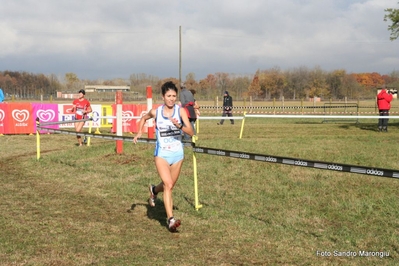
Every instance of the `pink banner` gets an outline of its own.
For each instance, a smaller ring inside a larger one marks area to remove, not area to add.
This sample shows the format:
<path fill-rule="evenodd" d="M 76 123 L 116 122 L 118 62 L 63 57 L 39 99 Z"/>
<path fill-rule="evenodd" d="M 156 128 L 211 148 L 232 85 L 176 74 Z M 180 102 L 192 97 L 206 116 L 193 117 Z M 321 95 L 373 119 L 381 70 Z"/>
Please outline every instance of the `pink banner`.
<path fill-rule="evenodd" d="M 36 118 L 39 118 L 39 122 L 42 123 L 58 122 L 58 104 L 48 104 L 36 103 L 32 103 L 33 115 L 34 120 L 36 121 Z M 46 126 L 46 127 L 54 129 L 59 129 L 59 125 L 57 123 L 56 125 L 52 125 Z M 45 130 L 41 130 L 40 133 L 47 133 L 49 132 Z M 35 122 L 34 129 L 36 132 L 36 124 Z"/>

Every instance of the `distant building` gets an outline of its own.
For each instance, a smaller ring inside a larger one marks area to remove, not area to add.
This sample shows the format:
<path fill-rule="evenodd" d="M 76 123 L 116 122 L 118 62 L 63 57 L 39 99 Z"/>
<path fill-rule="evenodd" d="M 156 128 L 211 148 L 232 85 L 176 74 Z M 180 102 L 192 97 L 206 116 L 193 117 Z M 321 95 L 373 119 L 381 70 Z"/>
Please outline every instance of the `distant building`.
<path fill-rule="evenodd" d="M 130 86 L 125 86 L 107 85 L 85 85 L 84 89 L 85 89 L 86 92 L 114 92 L 119 91 L 126 92 L 130 91 Z"/>
<path fill-rule="evenodd" d="M 126 86 L 106 85 L 85 85 L 84 89 L 86 93 L 91 93 L 95 92 L 99 93 L 108 92 L 117 92 L 115 91 L 129 92 L 135 95 L 136 99 L 138 95 L 138 92 L 130 92 L 130 86 Z M 68 98 L 73 99 L 78 97 L 78 93 L 76 92 L 73 93 L 57 92 L 57 98 Z"/>

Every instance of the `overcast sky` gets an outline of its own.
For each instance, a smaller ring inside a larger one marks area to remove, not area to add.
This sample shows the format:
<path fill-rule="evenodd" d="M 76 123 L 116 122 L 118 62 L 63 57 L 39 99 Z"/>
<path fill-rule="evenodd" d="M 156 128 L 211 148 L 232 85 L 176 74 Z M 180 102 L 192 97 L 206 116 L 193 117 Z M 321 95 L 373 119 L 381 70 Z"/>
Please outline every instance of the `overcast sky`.
<path fill-rule="evenodd" d="M 383 21 L 385 8 L 399 8 L 398 0 L 211 0 L 167 0 L 42 0 L 38 1 L 28 0 L 3 0 L 0 9 L 0 70 L 24 71 L 32 73 L 55 74 L 62 77 L 69 72 L 73 72 L 81 79 L 108 79 L 119 78 L 128 79 L 131 74 L 144 73 L 162 78 L 179 77 L 179 26 L 182 33 L 182 79 L 192 71 L 198 80 L 217 72 L 236 74 L 254 74 L 258 69 L 264 70 L 276 67 L 287 70 L 305 66 L 311 69 L 318 66 L 327 71 L 344 68 L 348 73 L 375 72 L 386 74 L 399 70 L 399 40 L 390 41 L 389 23 Z"/>

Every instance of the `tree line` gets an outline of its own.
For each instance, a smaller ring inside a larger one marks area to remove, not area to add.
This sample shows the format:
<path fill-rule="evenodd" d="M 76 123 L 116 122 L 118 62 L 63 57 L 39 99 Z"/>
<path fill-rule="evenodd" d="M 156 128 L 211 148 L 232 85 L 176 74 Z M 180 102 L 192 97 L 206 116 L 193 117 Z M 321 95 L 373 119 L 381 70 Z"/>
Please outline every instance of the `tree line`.
<path fill-rule="evenodd" d="M 370 99 L 375 98 L 377 89 L 383 86 L 390 88 L 399 88 L 399 71 L 394 71 L 389 74 L 382 75 L 378 73 L 347 73 L 344 69 L 329 71 L 325 71 L 318 67 L 311 68 L 301 67 L 283 71 L 277 67 L 265 70 L 258 70 L 254 75 L 239 75 L 220 72 L 207 75 L 204 79 L 197 80 L 194 73 L 189 73 L 185 78 L 184 82 L 187 88 L 195 91 L 195 98 L 199 100 L 213 100 L 217 96 L 221 97 L 226 90 L 236 99 L 240 100 L 252 98 L 254 100 L 271 100 L 276 99 L 295 100 L 319 97 L 323 100 L 341 100 L 346 98 L 353 100 Z M 179 80 L 175 78 L 168 78 L 162 79 L 155 76 L 144 74 L 131 74 L 129 79 L 95 80 L 89 80 L 79 79 L 75 73 L 67 73 L 62 78 L 53 74 L 49 75 L 10 71 L 0 71 L 0 86 L 7 98 L 12 96 L 16 98 L 31 99 L 55 97 L 58 91 L 66 93 L 75 93 L 86 85 L 130 85 L 131 91 L 138 92 L 141 97 L 146 98 L 146 89 L 148 85 L 152 86 L 155 96 L 163 83 L 170 80 L 179 85 Z"/>

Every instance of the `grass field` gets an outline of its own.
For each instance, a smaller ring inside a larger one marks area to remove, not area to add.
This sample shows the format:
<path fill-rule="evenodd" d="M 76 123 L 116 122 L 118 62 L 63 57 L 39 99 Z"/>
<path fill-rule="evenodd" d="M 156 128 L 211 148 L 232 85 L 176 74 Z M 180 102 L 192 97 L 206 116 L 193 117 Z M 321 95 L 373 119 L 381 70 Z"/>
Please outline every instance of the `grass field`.
<path fill-rule="evenodd" d="M 115 154 L 115 141 L 92 138 L 90 147 L 77 147 L 75 136 L 60 134 L 41 135 L 41 159 L 36 161 L 36 137 L 27 135 L 0 136 L 0 170 L 2 183 L 0 187 L 0 265 L 9 265 L 396 265 L 399 257 L 399 180 L 395 179 L 298 167 L 200 154 L 197 154 L 198 170 L 199 200 L 203 207 L 197 211 L 194 207 L 193 163 L 192 148 L 185 148 L 186 158 L 180 178 L 174 191 L 175 216 L 183 221 L 178 233 L 172 234 L 167 230 L 162 198 L 158 199 L 156 208 L 147 207 L 148 184 L 160 182 L 153 161 L 153 145 L 125 143 L 123 154 Z M 321 123 L 322 119 L 253 119 L 246 119 L 243 138 L 239 140 L 240 122 L 230 126 L 228 119 L 223 126 L 216 125 L 216 120 L 201 120 L 198 146 L 374 167 L 399 169 L 398 148 L 399 119 L 391 119 L 388 133 L 378 133 L 375 119 L 362 120 L 358 123 Z"/>

